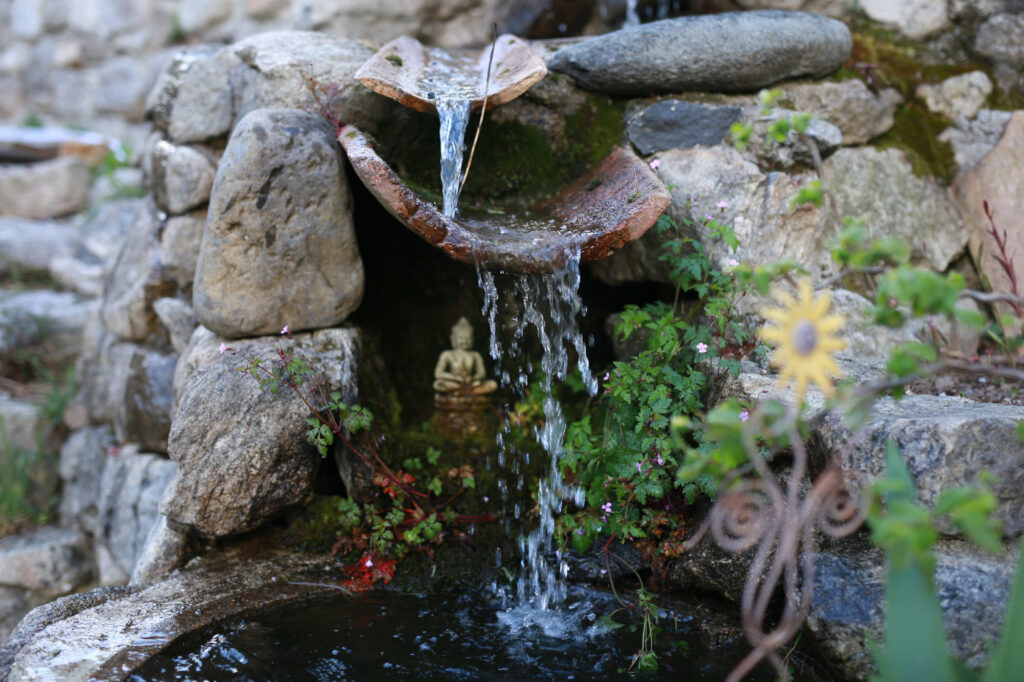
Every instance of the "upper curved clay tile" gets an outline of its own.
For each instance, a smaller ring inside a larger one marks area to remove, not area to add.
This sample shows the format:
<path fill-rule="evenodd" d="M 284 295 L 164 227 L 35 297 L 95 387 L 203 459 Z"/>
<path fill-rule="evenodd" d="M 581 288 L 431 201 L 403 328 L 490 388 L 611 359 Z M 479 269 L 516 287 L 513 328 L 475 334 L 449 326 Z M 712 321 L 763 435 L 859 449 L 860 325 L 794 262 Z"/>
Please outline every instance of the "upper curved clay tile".
<path fill-rule="evenodd" d="M 402 36 L 385 45 L 356 71 L 355 78 L 368 88 L 421 112 L 436 113 L 435 101 L 442 93 L 450 99 L 470 99 L 472 111 L 479 111 L 483 106 L 484 88 L 491 48 L 494 53 L 487 90 L 487 109 L 516 98 L 544 77 L 547 71 L 544 61 L 525 41 L 505 33 L 490 46 L 478 52 L 458 52 L 426 47 L 413 38 Z"/>
<path fill-rule="evenodd" d="M 418 197 L 373 149 L 362 132 L 351 125 L 342 129 L 339 139 L 360 179 L 390 213 L 414 232 L 458 261 L 515 272 L 546 272 L 565 266 L 571 252 L 579 250 L 581 262 L 591 262 L 607 257 L 627 243 L 642 236 L 659 218 L 671 201 L 670 192 L 648 166 L 631 151 L 617 147 L 592 169 L 553 197 L 534 206 L 524 215 L 487 215 L 476 221 L 471 213 L 461 214 L 454 219 L 445 218 L 435 205 Z"/>

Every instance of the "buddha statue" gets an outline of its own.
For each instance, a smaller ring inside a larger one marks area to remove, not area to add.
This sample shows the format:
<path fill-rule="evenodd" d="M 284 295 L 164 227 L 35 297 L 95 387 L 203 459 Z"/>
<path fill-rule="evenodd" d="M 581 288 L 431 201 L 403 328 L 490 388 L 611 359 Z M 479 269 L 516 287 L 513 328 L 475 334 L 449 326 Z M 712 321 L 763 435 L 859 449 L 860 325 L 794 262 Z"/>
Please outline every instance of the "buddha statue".
<path fill-rule="evenodd" d="M 452 349 L 443 351 L 439 358 L 434 371 L 435 380 L 433 386 L 437 394 L 451 394 L 467 396 L 484 396 L 494 392 L 497 388 L 496 381 L 484 378 L 486 373 L 482 356 L 473 349 L 473 330 L 467 318 L 463 317 L 452 327 L 451 338 Z"/>

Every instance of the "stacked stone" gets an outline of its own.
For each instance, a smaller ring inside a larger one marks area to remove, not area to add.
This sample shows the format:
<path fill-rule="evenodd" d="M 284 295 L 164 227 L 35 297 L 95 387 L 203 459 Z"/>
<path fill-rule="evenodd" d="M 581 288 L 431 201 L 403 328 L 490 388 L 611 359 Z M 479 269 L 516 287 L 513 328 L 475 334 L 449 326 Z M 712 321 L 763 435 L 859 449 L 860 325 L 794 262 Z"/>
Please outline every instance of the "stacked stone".
<path fill-rule="evenodd" d="M 45 114 L 92 122 L 153 120 L 138 148 L 150 196 L 105 204 L 66 241 L 67 224 L 0 220 L 0 262 L 37 263 L 74 291 L 67 303 L 70 334 L 85 327 L 79 370 L 80 394 L 66 421 L 75 429 L 61 452 L 63 533 L 49 532 L 44 541 L 0 544 L 0 553 L 24 566 L 50 562 L 44 577 L 25 572 L 34 589 L 54 595 L 88 580 L 79 558 L 95 553 L 100 583 L 153 582 L 185 559 L 189 537 L 209 542 L 246 533 L 310 498 L 319 458 L 304 439 L 306 407 L 286 392 L 270 395 L 237 370 L 251 359 L 274 362 L 277 344 L 300 350 L 329 371 L 328 387 L 356 400 L 362 337 L 346 320 L 363 298 L 363 271 L 352 223 L 352 199 L 333 125 L 311 110 L 310 82 L 339 86 L 325 104 L 343 122 L 373 121 L 387 105 L 351 79 L 373 50 L 361 43 L 310 32 L 282 31 L 246 38 L 226 47 L 195 46 L 173 56 L 163 50 L 173 29 L 194 38 L 230 38 L 275 25 L 373 30 L 380 40 L 404 31 L 440 45 L 488 34 L 487 3 L 467 3 L 467 13 L 453 22 L 438 18 L 442 2 L 409 2 L 386 23 L 359 25 L 353 3 L 181 2 L 176 26 L 160 5 L 92 0 L 63 15 L 43 13 L 41 0 L 14 0 L 3 5 L 13 20 L 1 26 L 0 82 L 16 94 L 3 115 L 33 107 Z M 846 30 L 813 16 L 780 32 L 752 17 L 721 19 L 714 47 L 695 54 L 675 21 L 649 25 L 550 51 L 549 65 L 594 91 L 637 99 L 627 102 L 626 137 L 674 190 L 670 214 L 708 244 L 705 215 L 734 226 L 741 243 L 738 253 L 716 255 L 756 264 L 792 257 L 808 267 L 818 282 L 835 274 L 828 247 L 838 228 L 821 209 L 787 205 L 796 188 L 812 178 L 810 149 L 797 134 L 765 149 L 768 124 L 752 91 L 788 78 L 817 78 L 839 67 L 850 47 Z M 1013 207 L 1023 162 L 1022 114 L 985 110 L 992 83 L 970 73 L 923 90 L 919 98 L 947 118 L 961 173 L 954 185 L 955 201 L 937 181 L 914 174 L 903 153 L 870 145 L 889 130 L 902 97 L 893 89 L 870 90 L 861 80 L 783 82 L 781 103 L 816 115 L 809 133 L 823 156 L 823 170 L 841 214 L 865 216 L 869 236 L 900 236 L 915 246 L 914 260 L 941 272 L 958 265 L 969 240 L 980 242 L 987 222 L 977 211 L 983 198 L 993 200 L 1001 226 L 1022 241 L 1021 212 Z M 999 490 L 999 512 L 1011 533 L 1024 527 L 1016 475 L 1023 456 L 1011 437 L 1020 412 L 917 399 L 899 408 L 883 403 L 872 417 L 870 444 L 903 439 L 925 495 L 998 463 L 1010 481 Z M 821 649 L 851 676 L 863 676 L 868 661 L 863 632 L 880 624 L 880 556 L 838 547 L 822 560 L 810 623 Z M 987 630 L 973 628 L 1009 588 L 1010 556 L 982 559 L 948 529 L 940 548 L 939 590 L 961 597 L 947 606 L 960 617 L 952 646 L 976 662 Z M 864 12 L 913 36 L 931 37 L 960 16 L 980 25 L 976 50 L 1002 66 L 1001 85 L 1021 69 L 1013 37 L 1021 13 L 1009 3 L 917 2 L 887 4 L 919 9 L 915 15 L 885 14 L 880 3 L 861 3 Z M 658 236 L 652 234 L 592 268 L 607 283 L 666 280 Z M 676 566 L 678 584 L 699 584 L 732 597 L 740 584 L 721 571 L 722 557 L 695 555 Z M 537 86 L 538 96 L 511 116 L 559 107 L 542 99 L 586 99 L 560 75 Z M 911 336 L 871 337 L 853 325 L 843 332 L 862 361 Z M 859 445 L 842 464 L 867 478 L 877 475 L 885 449 Z M 753 401 L 770 389 L 770 379 L 749 366 L 733 391 Z M 845 451 L 850 434 L 828 421 L 818 431 L 823 453 Z M 754 82 L 741 66 L 750 47 L 777 56 Z M 730 125 L 751 121 L 754 139 L 742 153 L 727 143 Z M 853 320 L 868 303 L 858 292 L 839 291 L 834 297 Z M 848 2 L 811 0 L 796 4 L 831 15 L 848 15 Z M 732 47 L 736 22 L 751 22 L 762 42 Z M 0 589 L 0 604 L 27 605 L 30 591 Z M 386 4 L 358 21 L 385 22 Z M 696 63 L 696 81 L 674 67 Z M 636 46 L 660 45 L 654 59 Z M 752 8 L 794 3 L 747 1 Z M 41 78 L 30 94 L 22 85 Z"/>

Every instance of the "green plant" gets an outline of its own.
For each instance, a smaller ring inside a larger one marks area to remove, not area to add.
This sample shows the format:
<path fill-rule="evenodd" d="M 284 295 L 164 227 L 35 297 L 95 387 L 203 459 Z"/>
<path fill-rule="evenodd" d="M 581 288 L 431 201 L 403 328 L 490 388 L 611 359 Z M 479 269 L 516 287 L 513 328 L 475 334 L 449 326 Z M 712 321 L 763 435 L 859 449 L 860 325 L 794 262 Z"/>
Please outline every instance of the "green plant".
<path fill-rule="evenodd" d="M 438 449 L 428 448 L 422 456 L 407 457 L 399 463 L 390 463 L 373 447 L 371 438 L 357 440 L 359 434 L 371 431 L 375 416 L 365 407 L 346 403 L 339 392 L 328 390 L 325 381 L 306 357 L 299 352 L 277 345 L 275 362 L 266 363 L 222 345 L 221 352 L 231 352 L 247 360 L 238 370 L 259 382 L 260 388 L 275 394 L 286 388 L 297 396 L 309 410 L 307 440 L 325 457 L 337 440 L 372 473 L 372 483 L 380 492 L 362 505 L 347 499 L 337 503 L 337 529 L 340 536 L 334 547 L 334 552 L 345 554 L 369 550 L 379 563 L 384 558 L 402 558 L 411 549 L 430 551 L 430 546 L 439 544 L 446 533 L 458 525 L 491 521 L 494 516 L 458 514 L 451 505 L 467 491 L 475 488 L 474 470 L 470 465 L 444 466 Z M 286 326 L 281 333 L 291 336 Z M 356 566 L 361 576 L 366 572 Z"/>
<path fill-rule="evenodd" d="M 943 491 L 934 512 L 914 504 L 914 483 L 897 447 L 890 441 L 888 445 L 887 476 L 872 487 L 869 521 L 875 543 L 885 550 L 887 560 L 885 634 L 885 646 L 874 650 L 879 682 L 904 682 L 923 679 L 936 682 L 1002 682 L 1024 678 L 1024 652 L 1019 645 L 1024 631 L 1024 543 L 1022 545 L 999 646 L 992 649 L 989 666 L 981 673 L 974 673 L 948 653 L 941 607 L 933 584 L 934 562 L 932 547 L 938 535 L 934 525 L 935 516 L 945 514 L 970 538 L 990 551 L 1001 551 L 1001 542 L 998 526 L 989 516 L 996 503 L 991 491 L 984 487 Z"/>
<path fill-rule="evenodd" d="M 559 532 L 562 542 L 584 552 L 600 532 L 632 541 L 659 542 L 667 552 L 680 543 L 683 530 L 666 499 L 677 485 L 672 472 L 679 466 L 670 422 L 674 415 L 695 415 L 705 407 L 708 395 L 727 373 L 738 373 L 740 357 L 755 347 L 752 334 L 735 313 L 735 305 L 746 289 L 730 272 L 738 263 L 724 271 L 714 266 L 716 248 L 733 252 L 739 243 L 730 227 L 710 218 L 704 224 L 710 246 L 680 234 L 674 221 L 664 215 L 655 228 L 667 238 L 663 256 L 675 287 L 674 301 L 629 306 L 622 312 L 614 333 L 621 339 L 639 341 L 642 349 L 628 362 L 615 362 L 604 376 L 604 391 L 596 409 L 569 425 L 563 462 L 568 474 L 585 489 L 589 510 L 560 519 Z M 698 478 L 681 483 L 682 493 L 691 502 L 699 492 L 713 492 L 706 478 Z M 687 305 L 682 298 L 697 299 L 695 304 Z"/>
<path fill-rule="evenodd" d="M 109 200 L 135 198 L 143 197 L 146 191 L 140 185 L 126 184 L 117 176 L 117 171 L 122 168 L 128 168 L 132 166 L 131 161 L 132 155 L 130 146 L 123 146 L 116 151 L 109 151 L 99 165 L 92 168 L 93 179 L 105 178 L 109 183 L 112 190 Z"/>
<path fill-rule="evenodd" d="M 24 116 L 20 124 L 22 127 L 39 128 L 44 127 L 44 123 L 37 113 L 33 111 L 29 111 Z"/>
<path fill-rule="evenodd" d="M 657 624 L 662 615 L 655 602 L 653 593 L 646 589 L 642 580 L 634 568 L 616 555 L 605 552 L 606 572 L 611 575 L 610 561 L 612 557 L 623 563 L 633 574 L 639 586 L 635 593 L 635 603 L 626 602 L 616 589 L 614 579 L 608 579 L 615 598 L 620 605 L 619 609 L 600 618 L 601 625 L 609 629 L 623 628 L 623 624 L 614 619 L 617 614 L 624 613 L 640 617 L 641 642 L 640 647 L 633 655 L 627 670 L 633 672 L 650 672 L 658 670 L 658 660 L 655 648 L 655 642 L 662 630 Z M 634 622 L 629 626 L 634 632 L 637 626 Z"/>

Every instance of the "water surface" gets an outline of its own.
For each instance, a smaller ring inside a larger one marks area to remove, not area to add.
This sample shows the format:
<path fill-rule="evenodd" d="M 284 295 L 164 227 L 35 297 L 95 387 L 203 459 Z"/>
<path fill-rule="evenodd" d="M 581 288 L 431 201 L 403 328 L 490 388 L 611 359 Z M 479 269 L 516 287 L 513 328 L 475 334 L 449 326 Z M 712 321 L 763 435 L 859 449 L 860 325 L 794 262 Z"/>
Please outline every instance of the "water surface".
<path fill-rule="evenodd" d="M 250 618 L 226 622 L 184 637 L 128 677 L 135 682 L 165 680 L 361 680 L 600 680 L 615 679 L 721 681 L 748 650 L 741 642 L 711 650 L 700 647 L 695 618 L 686 614 L 670 614 L 660 622 L 665 631 L 659 642 L 659 671 L 632 676 L 624 672 L 640 642 L 640 632 L 626 627 L 610 629 L 600 624 L 600 617 L 619 608 L 613 596 L 601 591 L 573 589 L 561 609 L 520 613 L 483 589 L 472 593 L 421 595 L 382 591 L 351 597 L 342 595 L 274 608 Z M 769 682 L 775 678 L 769 669 L 762 668 L 746 679 Z M 673 645 L 688 641 L 688 650 Z"/>

